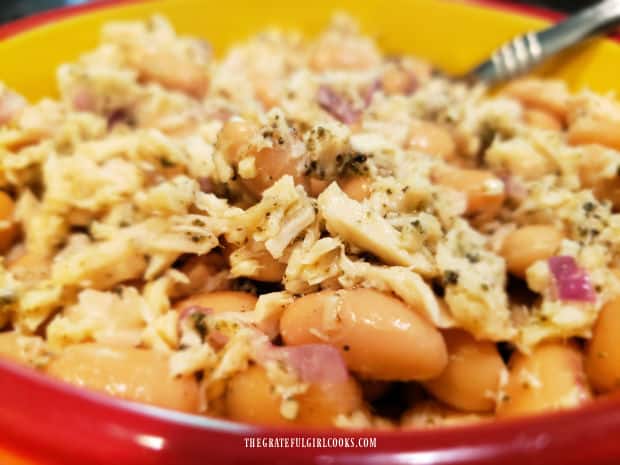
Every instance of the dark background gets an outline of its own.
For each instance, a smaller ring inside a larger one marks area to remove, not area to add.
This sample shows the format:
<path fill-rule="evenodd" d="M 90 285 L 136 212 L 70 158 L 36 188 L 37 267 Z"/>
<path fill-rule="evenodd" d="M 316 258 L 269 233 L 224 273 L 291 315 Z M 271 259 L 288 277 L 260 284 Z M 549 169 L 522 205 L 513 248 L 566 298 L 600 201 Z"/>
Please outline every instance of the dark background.
<path fill-rule="evenodd" d="M 0 23 L 15 19 L 40 11 L 60 6 L 85 3 L 85 0 L 0 0 Z M 515 0 L 514 3 L 526 4 L 545 7 L 568 13 L 579 9 L 595 2 L 591 0 Z"/>

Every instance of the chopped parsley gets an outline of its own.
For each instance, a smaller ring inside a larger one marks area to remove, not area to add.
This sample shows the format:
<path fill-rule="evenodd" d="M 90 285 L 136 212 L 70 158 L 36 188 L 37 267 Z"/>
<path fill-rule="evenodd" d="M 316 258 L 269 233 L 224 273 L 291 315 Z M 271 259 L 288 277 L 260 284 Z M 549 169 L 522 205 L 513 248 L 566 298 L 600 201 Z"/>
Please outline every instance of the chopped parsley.
<path fill-rule="evenodd" d="M 207 334 L 208 330 L 206 323 L 206 317 L 204 313 L 196 312 L 190 315 L 193 320 L 194 327 L 201 337 L 203 341 Z"/>
<path fill-rule="evenodd" d="M 588 201 L 583 204 L 582 207 L 586 213 L 590 213 L 596 209 L 596 205 L 594 202 Z"/>
<path fill-rule="evenodd" d="M 447 270 L 444 272 L 443 279 L 444 285 L 456 285 L 458 282 L 459 278 L 459 274 L 457 271 L 451 270 Z"/>
<path fill-rule="evenodd" d="M 477 253 L 469 252 L 465 254 L 465 256 L 470 263 L 478 263 L 480 260 L 480 255 Z"/>
<path fill-rule="evenodd" d="M 165 157 L 160 157 L 159 161 L 163 168 L 164 167 L 171 167 L 175 166 L 175 163 Z"/>

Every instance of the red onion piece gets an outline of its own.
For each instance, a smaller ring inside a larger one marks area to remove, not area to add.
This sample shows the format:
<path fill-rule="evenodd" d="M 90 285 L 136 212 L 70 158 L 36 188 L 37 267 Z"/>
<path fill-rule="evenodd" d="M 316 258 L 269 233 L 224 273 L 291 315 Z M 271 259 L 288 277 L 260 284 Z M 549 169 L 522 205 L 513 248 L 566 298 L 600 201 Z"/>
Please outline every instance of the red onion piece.
<path fill-rule="evenodd" d="M 348 371 L 341 354 L 335 347 L 327 344 L 309 344 L 297 346 L 282 348 L 292 366 L 295 369 L 302 380 L 308 382 L 324 382 L 341 383 L 346 381 L 348 377 Z"/>
<path fill-rule="evenodd" d="M 265 362 L 271 360 L 282 361 L 289 364 L 297 374 L 301 381 L 312 383 L 340 383 L 345 382 L 348 378 L 348 371 L 341 354 L 335 347 L 327 344 L 308 344 L 296 346 L 279 347 L 266 343 L 259 347 L 257 355 L 259 362 Z"/>
<path fill-rule="evenodd" d="M 343 123 L 348 124 L 352 124 L 358 121 L 361 116 L 361 112 L 357 110 L 345 99 L 332 90 L 329 86 L 321 85 L 319 88 L 317 95 L 317 99 L 320 106 L 331 115 Z"/>
<path fill-rule="evenodd" d="M 0 97 L 0 125 L 3 125 L 11 120 L 26 107 L 27 102 L 22 96 L 14 92 L 6 90 Z"/>
<path fill-rule="evenodd" d="M 557 297 L 561 300 L 566 301 L 594 302 L 596 299 L 596 294 L 592 286 L 587 272 L 578 266 L 574 258 L 570 256 L 556 256 L 550 258 L 548 262 L 553 278 L 554 286 Z"/>
<path fill-rule="evenodd" d="M 111 128 L 117 124 L 126 123 L 124 124 L 132 125 L 132 116 L 126 109 L 122 109 L 115 110 L 107 116 L 108 128 Z"/>

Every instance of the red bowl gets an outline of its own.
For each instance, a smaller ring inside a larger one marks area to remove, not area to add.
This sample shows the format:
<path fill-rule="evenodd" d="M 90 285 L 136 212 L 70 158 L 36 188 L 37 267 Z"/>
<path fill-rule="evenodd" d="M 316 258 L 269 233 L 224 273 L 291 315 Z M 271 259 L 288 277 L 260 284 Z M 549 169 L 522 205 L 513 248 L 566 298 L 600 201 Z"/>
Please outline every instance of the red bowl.
<path fill-rule="evenodd" d="M 122 401 L 61 383 L 28 369 L 0 361 L 0 396 L 3 404 L 12 407 L 0 409 L 1 444 L 33 459 L 42 465 L 154 465 L 255 464 L 378 465 L 424 464 L 463 465 L 535 465 L 617 465 L 620 461 L 620 397 L 599 400 L 580 409 L 513 420 L 503 420 L 480 425 L 431 430 L 387 432 L 383 431 L 354 432 L 338 430 L 300 430 L 249 426 Z M 250 440 L 269 446 L 270 439 L 282 441 L 287 437 L 292 441 L 349 440 L 351 445 L 366 444 L 374 440 L 377 447 L 249 447 Z"/>
<path fill-rule="evenodd" d="M 479 425 L 430 430 L 388 432 L 384 431 L 355 432 L 338 430 L 302 430 L 259 427 L 185 414 L 119 400 L 60 383 L 34 371 L 0 361 L 0 446 L 42 465 L 143 465 L 260 464 L 375 465 L 420 464 L 481 465 L 492 464 L 515 465 L 616 465 L 620 463 L 620 396 L 605 398 L 579 409 L 514 420 L 502 420 Z M 0 39 L 70 15 L 119 3 L 119 0 L 104 0 L 87 5 L 57 10 L 0 27 Z M 510 9 L 555 19 L 560 16 L 546 11 L 508 5 Z M 297 447 L 269 447 L 269 440 L 283 442 L 287 439 Z M 491 8 L 507 7 L 494 0 L 474 0 Z M 324 447 L 335 440 L 337 447 Z M 331 441 L 321 447 L 318 441 Z"/>

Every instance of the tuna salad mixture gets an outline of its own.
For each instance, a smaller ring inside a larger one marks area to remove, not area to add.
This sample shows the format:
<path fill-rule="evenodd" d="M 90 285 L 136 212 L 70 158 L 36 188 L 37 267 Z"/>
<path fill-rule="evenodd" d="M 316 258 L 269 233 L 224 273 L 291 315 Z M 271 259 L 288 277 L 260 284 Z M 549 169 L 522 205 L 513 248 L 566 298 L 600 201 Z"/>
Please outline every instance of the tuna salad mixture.
<path fill-rule="evenodd" d="M 125 399 L 212 417 L 269 425 L 388 429 L 448 426 L 578 406 L 620 388 L 620 142 L 620 106 L 613 98 L 584 90 L 573 94 L 563 82 L 530 78 L 515 80 L 496 92 L 448 79 L 419 57 L 384 55 L 371 37 L 362 35 L 353 19 L 340 15 L 316 38 L 270 29 L 216 56 L 206 40 L 178 35 L 165 18 L 106 24 L 98 48 L 57 69 L 58 96 L 33 103 L 0 84 L 0 355 L 58 379 Z"/>

